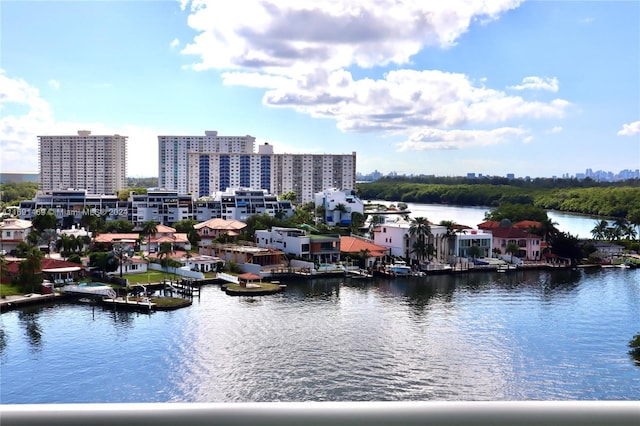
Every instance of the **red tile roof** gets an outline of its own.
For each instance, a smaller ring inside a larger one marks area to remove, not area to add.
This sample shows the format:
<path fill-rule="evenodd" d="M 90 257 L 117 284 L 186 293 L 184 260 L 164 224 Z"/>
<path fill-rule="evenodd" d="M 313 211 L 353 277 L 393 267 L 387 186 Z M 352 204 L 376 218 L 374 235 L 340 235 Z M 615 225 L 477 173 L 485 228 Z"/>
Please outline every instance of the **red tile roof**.
<path fill-rule="evenodd" d="M 536 221 L 527 220 L 523 220 L 523 221 L 516 222 L 512 227 L 524 229 L 533 228 L 541 228 L 542 224 L 540 222 Z"/>
<path fill-rule="evenodd" d="M 347 253 L 354 253 L 358 254 L 364 250 L 368 250 L 371 257 L 381 257 L 387 255 L 389 252 L 389 248 L 372 243 L 362 239 L 348 236 L 340 236 L 340 251 Z"/>

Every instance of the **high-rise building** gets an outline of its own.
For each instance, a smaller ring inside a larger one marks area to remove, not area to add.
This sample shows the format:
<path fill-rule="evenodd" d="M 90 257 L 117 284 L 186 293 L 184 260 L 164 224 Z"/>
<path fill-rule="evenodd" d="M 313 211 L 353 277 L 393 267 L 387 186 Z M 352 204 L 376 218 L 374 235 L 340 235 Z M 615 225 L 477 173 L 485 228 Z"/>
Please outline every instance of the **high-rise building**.
<path fill-rule="evenodd" d="M 205 136 L 158 136 L 159 148 L 159 176 L 158 185 L 163 188 L 184 193 L 188 191 L 189 170 L 188 153 L 193 152 L 230 153 L 253 153 L 255 138 L 251 136 L 219 136 L 217 131 L 205 131 Z"/>
<path fill-rule="evenodd" d="M 336 188 L 347 191 L 356 189 L 356 153 L 339 155 L 331 154 L 274 154 L 272 145 L 266 143 L 259 146 L 258 151 L 254 152 L 255 138 L 251 136 L 219 136 L 216 131 L 205 131 L 205 136 L 159 136 L 159 186 L 164 189 L 191 194 L 196 198 L 206 196 L 233 188 L 244 188 L 267 191 L 277 196 L 293 190 L 297 195 L 297 201 L 302 203 L 312 201 L 315 193 L 320 192 L 328 188 Z"/>
<path fill-rule="evenodd" d="M 189 157 L 189 170 L 187 191 L 197 198 L 236 187 L 242 188 L 263 189 L 274 195 L 281 195 L 291 191 L 295 192 L 299 203 L 304 203 L 315 200 L 313 195 L 330 187 L 348 191 L 356 189 L 356 153 L 348 154 L 274 154 L 272 146 L 267 143 L 259 147 L 258 153 L 232 153 L 190 152 Z"/>
<path fill-rule="evenodd" d="M 127 136 L 115 135 L 91 135 L 90 131 L 80 130 L 77 135 L 49 136 L 38 136 L 39 144 L 39 155 L 40 191 L 49 191 L 67 189 L 85 190 L 93 194 L 111 194 L 126 187 L 126 150 Z"/>

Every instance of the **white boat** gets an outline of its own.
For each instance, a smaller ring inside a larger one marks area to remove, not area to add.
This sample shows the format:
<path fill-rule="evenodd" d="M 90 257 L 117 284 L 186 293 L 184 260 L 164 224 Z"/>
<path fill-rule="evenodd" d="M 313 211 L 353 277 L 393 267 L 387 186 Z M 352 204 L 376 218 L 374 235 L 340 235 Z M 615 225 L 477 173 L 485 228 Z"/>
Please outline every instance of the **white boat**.
<path fill-rule="evenodd" d="M 411 272 L 411 268 L 403 261 L 396 261 L 390 265 L 387 266 L 387 272 L 391 274 L 400 275 L 407 275 Z"/>

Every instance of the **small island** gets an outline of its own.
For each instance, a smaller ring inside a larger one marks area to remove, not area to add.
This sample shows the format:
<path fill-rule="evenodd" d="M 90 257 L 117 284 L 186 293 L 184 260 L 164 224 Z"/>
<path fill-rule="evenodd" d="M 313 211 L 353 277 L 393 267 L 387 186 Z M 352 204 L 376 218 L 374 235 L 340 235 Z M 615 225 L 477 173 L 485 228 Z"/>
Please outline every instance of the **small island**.
<path fill-rule="evenodd" d="M 262 277 L 259 275 L 248 273 L 238 275 L 238 283 L 229 283 L 222 286 L 227 295 L 238 296 L 246 295 L 253 296 L 271 295 L 282 291 L 287 287 L 276 282 L 268 283 L 261 282 Z"/>

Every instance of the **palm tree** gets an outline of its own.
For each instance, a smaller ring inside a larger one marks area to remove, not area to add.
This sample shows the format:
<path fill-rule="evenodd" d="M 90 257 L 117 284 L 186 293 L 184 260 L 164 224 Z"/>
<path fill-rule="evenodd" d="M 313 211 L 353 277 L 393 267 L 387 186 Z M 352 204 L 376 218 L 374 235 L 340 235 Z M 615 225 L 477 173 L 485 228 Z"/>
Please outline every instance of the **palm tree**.
<path fill-rule="evenodd" d="M 636 209 L 629 212 L 628 217 L 630 224 L 634 226 L 636 231 L 640 231 L 640 209 Z M 640 239 L 640 232 L 636 232 L 636 234 Z"/>
<path fill-rule="evenodd" d="M 169 242 L 163 242 L 160 244 L 158 258 L 161 262 L 161 265 L 166 268 L 169 263 L 169 256 L 173 251 L 173 245 Z"/>
<path fill-rule="evenodd" d="M 617 230 L 616 232 L 619 236 L 621 238 L 625 237 L 629 239 L 635 238 L 636 233 L 634 228 L 632 224 L 625 218 L 617 218 L 614 222 L 613 226 Z"/>
<path fill-rule="evenodd" d="M 451 239 L 456 233 L 457 224 L 453 221 L 449 220 L 443 220 L 438 225 L 446 227 L 446 232 L 440 235 L 441 243 L 441 248 L 439 256 L 441 260 L 448 260 L 444 259 L 445 255 L 451 255 L 450 244 Z M 446 241 L 446 245 L 444 244 Z"/>
<path fill-rule="evenodd" d="M 605 235 L 609 226 L 608 222 L 604 219 L 598 222 L 597 221 L 595 226 L 591 231 L 593 238 L 597 240 L 601 240 L 605 238 Z"/>
<path fill-rule="evenodd" d="M 411 222 L 409 230 L 409 236 L 417 239 L 412 245 L 413 251 L 417 255 L 419 260 L 421 260 L 433 253 L 432 244 L 430 244 L 431 232 L 431 228 L 427 218 L 421 217 L 416 217 Z"/>
<path fill-rule="evenodd" d="M 120 278 L 124 277 L 123 276 L 123 266 L 133 254 L 133 250 L 131 246 L 123 243 L 116 243 L 113 247 L 112 252 L 114 257 L 117 259 L 120 271 Z"/>
<path fill-rule="evenodd" d="M 19 266 L 19 270 L 21 278 L 22 283 L 27 285 L 30 280 L 32 286 L 32 293 L 35 293 L 36 275 L 41 269 L 41 261 L 44 256 L 42 252 L 36 247 L 32 247 L 27 251 L 25 259 L 20 262 Z"/>
<path fill-rule="evenodd" d="M 504 252 L 511 255 L 511 263 L 513 263 L 513 256 L 519 252 L 519 246 L 514 242 L 509 242 L 506 247 Z"/>
<path fill-rule="evenodd" d="M 150 238 L 151 236 L 156 234 L 157 232 L 157 227 L 158 223 L 157 222 L 153 220 L 149 220 L 149 221 L 144 222 L 142 226 L 142 235 L 147 237 L 147 252 L 151 251 L 150 250 Z"/>

